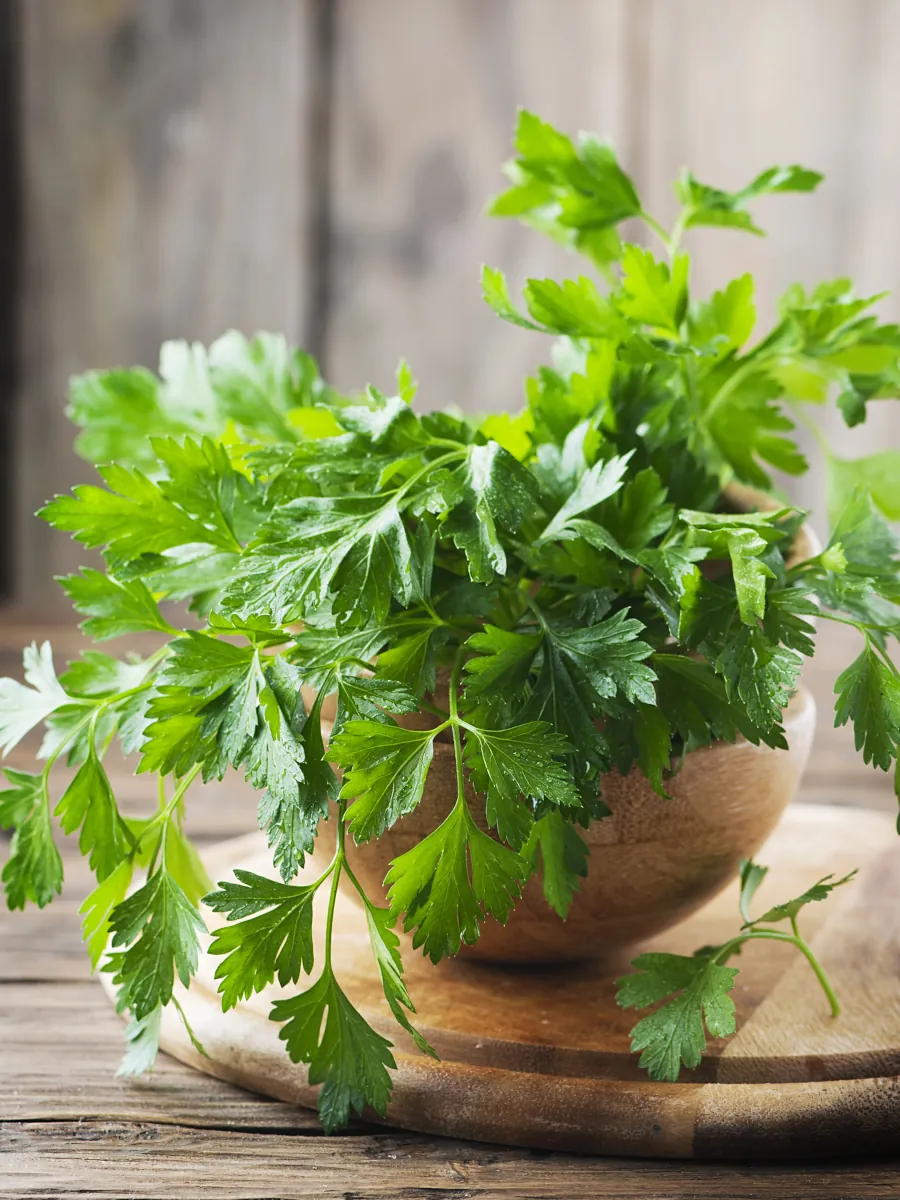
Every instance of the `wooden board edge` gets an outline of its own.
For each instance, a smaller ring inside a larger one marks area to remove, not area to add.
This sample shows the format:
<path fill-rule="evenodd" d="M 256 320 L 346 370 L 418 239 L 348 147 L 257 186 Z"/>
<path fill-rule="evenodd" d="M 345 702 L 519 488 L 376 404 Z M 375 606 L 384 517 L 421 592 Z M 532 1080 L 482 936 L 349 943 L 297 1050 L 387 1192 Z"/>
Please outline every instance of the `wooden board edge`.
<path fill-rule="evenodd" d="M 550 1076 L 430 1060 L 423 1056 L 397 1052 L 392 1099 L 384 1119 L 367 1110 L 365 1118 L 414 1132 L 547 1150 L 635 1157 L 724 1160 L 746 1157 L 780 1159 L 896 1150 L 900 1141 L 900 1077 L 779 1084 L 664 1084 Z M 164 1012 L 161 1045 L 171 1057 L 214 1077 L 288 1103 L 314 1109 L 318 1088 L 309 1084 L 306 1066 L 290 1062 L 275 1024 L 242 1006 L 223 1014 L 216 997 L 197 987 L 179 991 L 179 1000 L 208 1057 L 198 1054 L 174 1010 Z M 103 988 L 113 999 L 111 981 L 101 976 Z"/>

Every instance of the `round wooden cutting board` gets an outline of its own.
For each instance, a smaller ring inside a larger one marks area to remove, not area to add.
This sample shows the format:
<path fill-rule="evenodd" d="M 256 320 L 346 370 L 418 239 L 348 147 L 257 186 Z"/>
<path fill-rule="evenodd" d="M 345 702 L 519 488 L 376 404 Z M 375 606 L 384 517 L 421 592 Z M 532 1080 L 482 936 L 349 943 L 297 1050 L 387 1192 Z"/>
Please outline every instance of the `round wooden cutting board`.
<path fill-rule="evenodd" d="M 757 897 L 761 906 L 792 898 L 825 874 L 860 868 L 859 878 L 822 904 L 810 904 L 800 919 L 841 1000 L 844 1013 L 835 1020 L 807 963 L 794 949 L 771 942 L 754 942 L 734 964 L 742 968 L 733 994 L 738 1010 L 738 1034 L 728 1041 L 712 1042 L 703 1065 L 674 1085 L 650 1082 L 629 1050 L 628 1031 L 638 1017 L 616 1008 L 614 980 L 628 963 L 597 963 L 536 969 L 492 966 L 459 960 L 434 967 L 407 946 L 404 955 L 408 985 L 418 1012 L 414 1021 L 441 1056 L 440 1063 L 420 1055 L 389 1015 L 372 958 L 362 911 L 347 896 L 339 898 L 334 963 L 340 983 L 368 1020 L 394 1041 L 397 1067 L 386 1123 L 411 1130 L 503 1143 L 604 1154 L 692 1158 L 785 1157 L 900 1149 L 900 845 L 889 817 L 859 809 L 793 806 L 757 859 L 772 868 Z M 176 1014 L 165 1012 L 162 1045 L 171 1055 L 206 1072 L 281 1100 L 314 1107 L 317 1089 L 309 1086 L 305 1066 L 291 1064 L 268 1013 L 273 998 L 297 990 L 274 987 L 223 1015 L 213 976 L 219 959 L 203 956 L 198 977 L 179 999 L 209 1058 L 195 1052 Z M 735 884 L 689 921 L 641 947 L 684 953 L 725 940 L 740 928 Z M 255 834 L 213 847 L 204 859 L 214 881 L 230 880 L 234 866 L 272 875 L 262 835 Z M 206 912 L 207 923 L 215 929 L 223 918 Z"/>

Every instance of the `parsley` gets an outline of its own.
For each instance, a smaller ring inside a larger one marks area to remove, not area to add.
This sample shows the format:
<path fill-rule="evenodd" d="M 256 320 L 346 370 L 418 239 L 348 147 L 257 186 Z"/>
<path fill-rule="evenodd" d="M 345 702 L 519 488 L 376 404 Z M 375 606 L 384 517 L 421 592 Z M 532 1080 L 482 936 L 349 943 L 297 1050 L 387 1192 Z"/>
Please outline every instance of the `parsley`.
<path fill-rule="evenodd" d="M 332 961 L 338 886 L 358 892 L 389 1011 L 423 1053 L 434 1053 L 418 1031 L 403 974 L 398 927 L 434 962 L 477 939 L 486 920 L 506 921 L 530 876 L 539 874 L 547 904 L 564 920 L 591 865 L 582 830 L 607 815 L 602 784 L 607 771 L 642 770 L 665 805 L 669 779 L 686 753 L 721 739 L 784 746 L 783 711 L 815 646 L 812 616 L 851 624 L 863 637 L 859 655 L 836 680 L 836 722 L 851 723 L 865 762 L 894 770 L 900 744 L 900 682 L 891 649 L 900 632 L 900 553 L 887 521 L 900 513 L 895 451 L 848 461 L 818 439 L 826 460 L 832 533 L 821 555 L 793 561 L 803 514 L 774 497 L 771 473 L 807 469 L 793 432 L 813 406 L 834 401 L 850 426 L 865 420 L 869 404 L 900 394 L 900 333 L 843 279 L 786 292 L 774 328 L 758 332 L 753 279 L 746 273 L 706 298 L 693 294 L 685 230 L 721 226 L 758 234 L 753 205 L 762 194 L 813 191 L 821 177 L 801 166 L 773 167 L 732 193 L 683 174 L 675 187 L 680 209 L 669 231 L 649 214 L 612 148 L 591 134 L 572 139 L 529 112 L 520 113 L 507 189 L 491 203 L 493 215 L 522 221 L 584 257 L 571 279 L 527 279 L 519 303 L 499 269 L 483 268 L 483 298 L 502 319 L 546 340 L 552 358 L 526 381 L 523 410 L 486 416 L 415 412 L 416 380 L 402 361 L 392 395 L 371 386 L 347 396 L 328 386 L 311 358 L 278 335 L 227 333 L 209 348 L 173 341 L 162 348 L 158 375 L 141 368 L 88 373 L 72 381 L 71 406 L 81 454 L 98 465 L 99 479 L 49 501 L 40 516 L 104 558 L 61 582 L 92 640 L 155 633 L 161 647 L 144 660 L 87 650 L 57 677 L 49 645 L 24 651 L 24 681 L 0 680 L 0 747 L 6 752 L 43 726 L 38 774 L 6 769 L 0 823 L 13 834 L 2 878 L 9 906 L 48 905 L 63 886 L 55 830 L 75 836 L 97 880 L 81 911 L 91 965 L 111 972 L 129 1021 L 124 1072 L 151 1069 L 163 1011 L 192 980 L 204 931 L 200 902 L 224 918 L 211 939 L 225 1009 L 277 981 L 295 992 L 272 1006 L 289 1054 L 321 1084 L 320 1111 L 329 1130 L 368 1105 L 383 1113 L 391 1092 L 392 1044 L 355 1010 Z M 641 955 L 619 994 L 630 1008 L 661 1004 L 636 1025 L 633 1044 L 654 1076 L 673 1079 L 734 1025 L 731 957 L 748 937 L 789 940 L 822 972 L 796 927 L 799 911 L 838 885 L 831 880 L 751 921 L 749 904 L 765 870 L 750 863 L 743 872 L 742 930 L 728 943 L 691 956 Z M 217 778 L 240 770 L 259 794 L 257 811 L 280 881 L 242 872 L 214 888 L 181 826 L 192 780 Z M 439 740 L 454 758 L 457 796 L 447 817 L 389 866 L 387 908 L 365 894 L 347 862 L 346 839 L 376 839 L 420 804 Z M 121 814 L 103 760 L 114 739 L 159 781 L 157 809 L 136 818 Z M 330 862 L 317 879 L 295 877 L 321 836 L 334 842 Z M 768 494 L 760 512 L 735 502 L 734 482 Z M 76 772 L 61 798 L 53 790 L 54 766 L 64 759 Z M 321 962 L 311 940 L 316 905 L 326 924 Z M 649 247 L 623 241 L 637 220 L 655 240 Z M 321 722 L 326 702 L 336 714 L 327 745 Z"/>
<path fill-rule="evenodd" d="M 820 982 L 834 1016 L 839 1014 L 839 1004 L 812 949 L 799 932 L 797 917 L 807 904 L 826 899 L 834 889 L 850 881 L 856 872 L 837 880 L 828 875 L 795 899 L 773 906 L 758 917 L 750 919 L 749 906 L 768 869 L 749 860 L 742 863 L 740 909 L 744 922 L 740 932 L 724 945 L 699 949 L 692 957 L 663 953 L 644 953 L 632 962 L 637 972 L 619 979 L 617 1001 L 622 1007 L 641 1009 L 664 1002 L 650 1014 L 642 1018 L 631 1031 L 632 1050 L 641 1052 L 640 1064 L 653 1079 L 676 1082 L 683 1067 L 696 1068 L 706 1048 L 706 1035 L 725 1038 L 735 1032 L 735 1007 L 730 995 L 739 969 L 724 965 L 751 939 L 770 939 L 792 944 L 805 956 Z M 786 921 L 790 922 L 790 932 L 768 928 Z"/>

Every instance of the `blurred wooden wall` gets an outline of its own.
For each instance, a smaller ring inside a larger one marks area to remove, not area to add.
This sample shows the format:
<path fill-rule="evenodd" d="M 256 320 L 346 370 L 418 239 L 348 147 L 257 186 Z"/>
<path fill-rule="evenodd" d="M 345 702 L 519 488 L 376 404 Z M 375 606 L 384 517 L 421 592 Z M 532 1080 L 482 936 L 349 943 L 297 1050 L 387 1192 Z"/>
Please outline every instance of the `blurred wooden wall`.
<path fill-rule="evenodd" d="M 422 405 L 490 409 L 520 404 L 523 374 L 547 353 L 547 342 L 497 321 L 479 299 L 479 263 L 502 265 L 514 278 L 575 269 L 557 249 L 516 225 L 483 217 L 484 200 L 499 187 L 517 105 L 525 104 L 568 129 L 591 128 L 613 137 L 650 210 L 667 218 L 674 206 L 669 182 L 684 162 L 710 183 L 736 187 L 773 162 L 799 161 L 825 171 L 829 180 L 815 197 L 777 197 L 758 206 L 768 240 L 715 231 L 699 233 L 695 286 L 702 291 L 749 268 L 758 276 L 763 316 L 788 282 L 849 274 L 869 291 L 900 286 L 900 85 L 895 67 L 900 41 L 900 4 L 893 0 L 490 0 L 18 0 L 14 45 L 18 101 L 19 269 L 12 449 L 15 594 L 29 612 L 63 613 L 50 577 L 78 565 L 85 554 L 29 515 L 48 496 L 92 475 L 70 450 L 72 431 L 63 415 L 67 377 L 89 366 L 156 362 L 158 343 L 169 336 L 208 341 L 229 327 L 279 329 L 310 346 L 338 386 L 389 385 L 397 358 L 407 355 L 421 381 Z M 900 441 L 898 420 L 885 405 L 878 419 L 840 440 L 848 455 Z M 814 477 L 798 493 L 802 502 L 816 501 L 820 482 Z M 900 316 L 896 297 L 884 309 Z"/>

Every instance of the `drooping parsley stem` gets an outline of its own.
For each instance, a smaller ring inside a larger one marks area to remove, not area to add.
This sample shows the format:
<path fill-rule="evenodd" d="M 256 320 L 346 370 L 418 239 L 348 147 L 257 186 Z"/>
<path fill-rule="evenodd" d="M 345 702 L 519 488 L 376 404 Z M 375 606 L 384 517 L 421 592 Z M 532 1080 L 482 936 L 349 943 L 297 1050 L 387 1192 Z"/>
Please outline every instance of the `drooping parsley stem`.
<path fill-rule="evenodd" d="M 325 933 L 325 948 L 324 971 L 327 972 L 331 969 L 334 916 L 339 882 L 345 860 L 345 817 L 346 801 L 341 799 L 338 804 L 336 846 L 334 859 L 328 870 L 333 872 L 329 896 Z"/>
<path fill-rule="evenodd" d="M 456 807 L 465 806 L 465 791 L 462 752 L 458 711 L 458 693 L 459 681 L 465 655 L 465 647 L 460 645 L 453 665 L 449 685 L 449 698 L 450 714 L 449 719 L 452 731 L 456 764 L 457 796 Z"/>
<path fill-rule="evenodd" d="M 148 823 L 134 841 L 132 853 L 136 854 L 148 832 L 158 826 L 162 826 L 161 836 L 154 849 L 148 868 L 148 876 L 153 874 L 157 857 L 161 855 L 161 867 L 165 867 L 166 838 L 168 823 L 173 813 L 202 768 L 201 764 L 196 764 L 179 781 L 171 798 Z"/>

